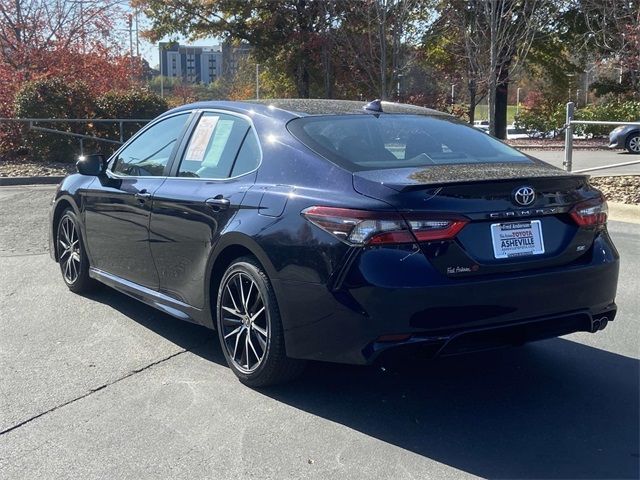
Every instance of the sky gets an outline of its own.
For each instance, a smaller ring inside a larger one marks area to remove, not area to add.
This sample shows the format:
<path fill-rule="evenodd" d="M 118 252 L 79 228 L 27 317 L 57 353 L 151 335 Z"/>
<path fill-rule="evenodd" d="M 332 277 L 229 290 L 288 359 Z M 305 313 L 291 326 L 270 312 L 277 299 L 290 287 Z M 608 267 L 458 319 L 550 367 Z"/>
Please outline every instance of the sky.
<path fill-rule="evenodd" d="M 139 36 L 139 49 L 142 57 L 147 60 L 152 68 L 159 68 L 159 51 L 157 43 L 153 44 Z M 172 37 L 166 37 L 160 40 L 164 42 L 172 40 L 177 41 L 181 44 L 185 45 L 202 46 L 218 45 L 222 40 L 213 37 L 194 41 L 189 41 L 179 35 Z M 128 26 L 124 20 L 116 27 L 122 33 L 121 40 L 125 48 L 129 49 L 129 43 Z M 139 15 L 139 28 L 140 32 L 150 25 L 150 21 L 141 13 Z M 135 54 L 135 30 L 133 36 L 133 49 Z M 130 11 L 127 6 L 124 11 Z"/>

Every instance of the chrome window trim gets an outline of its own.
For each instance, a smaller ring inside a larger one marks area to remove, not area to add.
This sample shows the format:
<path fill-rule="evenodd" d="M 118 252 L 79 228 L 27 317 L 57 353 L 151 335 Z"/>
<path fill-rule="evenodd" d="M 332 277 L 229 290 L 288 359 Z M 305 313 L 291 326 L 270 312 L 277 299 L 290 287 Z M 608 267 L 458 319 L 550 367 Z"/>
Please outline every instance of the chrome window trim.
<path fill-rule="evenodd" d="M 109 175 L 119 179 L 131 179 L 142 178 L 140 179 L 151 178 L 159 179 L 166 178 L 172 178 L 165 175 L 161 176 L 139 176 L 121 175 L 112 171 L 115 164 L 115 160 L 122 150 L 126 148 L 140 136 L 155 125 L 167 119 L 180 115 L 187 114 L 188 117 L 198 110 L 184 110 L 186 111 L 181 111 L 154 119 L 141 129 L 121 146 L 116 152 L 114 152 L 107 162 L 107 172 Z"/>
<path fill-rule="evenodd" d="M 254 123 L 251 117 L 243 114 L 226 110 L 211 108 L 205 108 L 192 111 L 199 114 L 198 123 L 203 113 L 218 113 L 238 117 L 244 119 L 249 123 L 250 133 L 253 133 L 259 148 L 260 156 L 257 166 L 253 169 L 249 171 L 239 175 L 220 178 L 188 177 L 183 177 L 179 176 L 180 165 L 183 159 L 184 158 L 179 158 L 176 174 L 177 175 L 165 177 L 168 179 L 176 179 L 194 181 L 210 181 L 219 182 L 237 179 L 255 172 L 259 169 L 263 161 L 263 152 L 259 136 L 258 137 Z M 190 141 L 190 137 L 189 140 L 185 146 L 187 148 Z M 244 140 L 239 148 L 241 149 L 244 144 Z M 197 122 L 193 129 L 197 128 Z"/>

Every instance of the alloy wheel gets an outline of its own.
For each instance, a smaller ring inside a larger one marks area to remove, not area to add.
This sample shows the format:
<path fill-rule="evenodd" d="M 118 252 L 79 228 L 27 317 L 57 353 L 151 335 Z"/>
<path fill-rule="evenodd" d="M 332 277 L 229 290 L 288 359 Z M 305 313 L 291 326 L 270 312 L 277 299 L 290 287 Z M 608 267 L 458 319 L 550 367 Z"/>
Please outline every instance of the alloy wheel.
<path fill-rule="evenodd" d="M 629 150 L 635 153 L 640 153 L 640 135 L 637 135 L 631 138 L 630 137 L 628 144 Z"/>
<path fill-rule="evenodd" d="M 77 280 L 80 273 L 81 254 L 79 237 L 74 221 L 68 216 L 64 216 L 61 221 L 58 231 L 59 260 L 64 278 L 67 283 L 72 284 Z"/>
<path fill-rule="evenodd" d="M 254 372 L 258 368 L 265 358 L 269 342 L 270 329 L 266 308 L 263 297 L 255 281 L 248 274 L 237 272 L 229 277 L 226 281 L 221 301 L 220 310 L 223 339 L 223 343 L 229 357 L 237 369 L 246 374 Z"/>

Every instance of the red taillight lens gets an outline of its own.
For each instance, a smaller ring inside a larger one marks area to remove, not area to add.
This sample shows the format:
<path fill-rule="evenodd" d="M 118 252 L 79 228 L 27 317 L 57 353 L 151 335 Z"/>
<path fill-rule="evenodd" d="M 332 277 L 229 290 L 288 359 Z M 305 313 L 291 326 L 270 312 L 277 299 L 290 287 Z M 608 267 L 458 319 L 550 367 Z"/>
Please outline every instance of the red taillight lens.
<path fill-rule="evenodd" d="M 440 240 L 453 238 L 465 225 L 467 221 L 456 219 L 438 219 L 422 218 L 412 215 L 406 220 L 401 214 L 393 212 L 379 212 L 320 206 L 314 206 L 301 211 L 302 215 L 312 223 L 347 243 L 353 245 L 371 245 L 409 243 L 420 241 Z"/>
<path fill-rule="evenodd" d="M 418 241 L 429 241 L 450 239 L 456 236 L 461 229 L 466 225 L 467 221 L 461 220 L 446 219 L 438 220 L 416 219 L 407 218 L 407 220 L 413 233 Z"/>
<path fill-rule="evenodd" d="M 574 221 L 580 226 L 600 226 L 605 225 L 607 221 L 608 209 L 607 202 L 603 199 L 596 199 L 577 204 L 570 213 Z"/>

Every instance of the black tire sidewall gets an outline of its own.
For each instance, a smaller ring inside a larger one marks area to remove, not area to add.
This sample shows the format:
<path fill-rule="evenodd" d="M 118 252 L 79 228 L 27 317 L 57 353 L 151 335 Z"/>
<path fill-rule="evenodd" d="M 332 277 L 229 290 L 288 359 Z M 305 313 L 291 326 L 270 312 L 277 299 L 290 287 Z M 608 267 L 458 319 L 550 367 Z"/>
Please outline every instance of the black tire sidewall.
<path fill-rule="evenodd" d="M 79 291 L 85 289 L 90 279 L 88 274 L 89 264 L 87 256 L 85 251 L 84 244 L 79 222 L 75 213 L 72 209 L 68 208 L 62 214 L 58 222 L 56 230 L 56 240 L 54 248 L 56 248 L 56 252 L 63 280 L 69 289 L 73 291 Z M 80 260 L 80 264 L 78 276 L 74 282 L 70 283 L 67 280 L 64 275 L 63 265 L 60 260 L 59 243 L 60 231 L 65 217 L 69 218 L 74 224 L 79 240 Z"/>
<path fill-rule="evenodd" d="M 246 259 L 242 259 L 231 264 L 225 273 L 220 283 L 217 296 L 216 311 L 216 325 L 222 350 L 229 366 L 238 377 L 242 380 L 250 381 L 259 377 L 266 370 L 270 368 L 270 362 L 274 361 L 272 353 L 274 337 L 280 334 L 279 328 L 279 313 L 276 305 L 273 304 L 274 297 L 272 288 L 268 281 L 264 272 L 252 262 Z M 222 298 L 228 279 L 237 273 L 242 273 L 249 276 L 256 284 L 264 302 L 269 335 L 265 357 L 257 369 L 250 373 L 243 372 L 236 367 L 227 350 L 222 321 Z"/>

